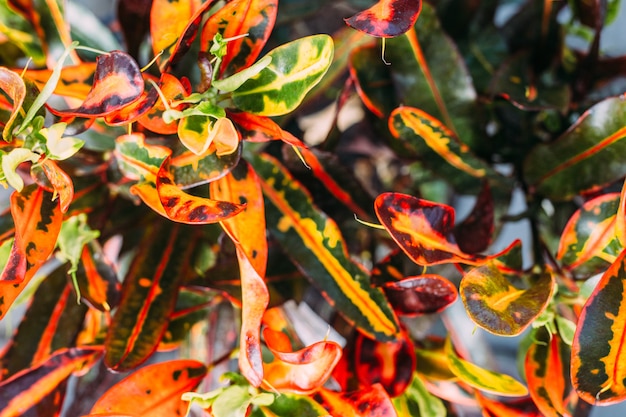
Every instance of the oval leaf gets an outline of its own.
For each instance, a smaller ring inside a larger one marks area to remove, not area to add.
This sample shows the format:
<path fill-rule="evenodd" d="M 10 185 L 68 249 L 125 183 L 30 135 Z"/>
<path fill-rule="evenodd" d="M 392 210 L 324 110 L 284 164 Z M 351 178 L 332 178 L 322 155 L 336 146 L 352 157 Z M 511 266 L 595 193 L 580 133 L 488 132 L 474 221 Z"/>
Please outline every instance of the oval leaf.
<path fill-rule="evenodd" d="M 298 39 L 278 47 L 268 53 L 272 58 L 272 62 L 258 74 L 244 83 L 240 88 L 233 92 L 233 100 L 237 108 L 259 115 L 272 116 L 282 115 L 291 112 L 301 103 L 305 96 L 322 78 L 331 64 L 333 55 L 333 42 L 330 36 L 321 34 Z"/>
<path fill-rule="evenodd" d="M 381 37 L 393 37 L 401 35 L 410 29 L 416 23 L 422 7 L 422 0 L 379 0 L 377 3 L 368 9 L 360 12 L 345 20 L 348 25 L 356 29 L 372 36 Z"/>
<path fill-rule="evenodd" d="M 184 415 L 187 405 L 181 398 L 182 394 L 196 388 L 207 373 L 207 369 L 201 362 L 181 359 L 151 365 L 141 368 L 113 386 L 101 396 L 91 409 L 91 414 L 104 415 L 129 415 L 151 417 L 167 417 L 179 415 Z"/>
<path fill-rule="evenodd" d="M 573 384 L 580 397 L 591 404 L 612 404 L 626 399 L 626 374 L 623 364 L 626 359 L 624 345 L 626 338 L 626 305 L 623 301 L 626 293 L 626 251 L 623 251 L 602 277 L 583 308 L 579 319 L 572 347 L 572 358 L 571 371 Z"/>
<path fill-rule="evenodd" d="M 558 139 L 548 144 L 540 144 L 531 151 L 524 163 L 524 176 L 535 191 L 555 200 L 568 200 L 579 194 L 599 189 L 625 176 L 626 168 L 621 156 L 626 153 L 626 129 L 623 122 L 626 118 L 626 96 L 607 98 L 590 108 Z M 604 168 L 598 170 L 599 165 Z"/>
<path fill-rule="evenodd" d="M 494 263 L 490 263 L 473 269 L 464 276 L 461 282 L 459 291 L 466 310 L 470 317 L 477 325 L 494 334 L 505 336 L 513 336 L 519 334 L 533 322 L 545 309 L 552 298 L 555 285 L 554 277 L 548 273 L 543 274 L 527 289 L 519 289 L 512 285 L 505 275 L 500 271 Z"/>
<path fill-rule="evenodd" d="M 296 263 L 304 274 L 320 289 L 331 303 L 336 306 L 346 319 L 355 324 L 362 332 L 380 340 L 390 340 L 394 338 L 399 329 L 396 317 L 380 289 L 373 288 L 370 283 L 368 274 L 364 269 L 350 259 L 340 232 L 335 222 L 314 206 L 310 195 L 304 189 L 274 158 L 264 155 L 254 157 L 253 166 L 260 177 L 263 190 L 266 197 L 266 211 L 268 228 L 284 250 Z"/>
<path fill-rule="evenodd" d="M 455 285 L 444 277 L 432 274 L 433 275 L 424 275 L 406 278 L 396 282 L 389 282 L 383 285 L 383 290 L 398 315 L 411 316 L 436 313 L 441 311 L 454 302 L 457 298 L 457 290 Z"/>

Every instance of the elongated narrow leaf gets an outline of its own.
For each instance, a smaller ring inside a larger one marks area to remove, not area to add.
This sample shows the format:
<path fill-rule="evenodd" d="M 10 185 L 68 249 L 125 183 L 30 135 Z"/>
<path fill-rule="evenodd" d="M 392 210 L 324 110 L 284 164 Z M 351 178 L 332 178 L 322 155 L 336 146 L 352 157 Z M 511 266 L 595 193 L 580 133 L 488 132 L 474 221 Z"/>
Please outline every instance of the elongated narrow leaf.
<path fill-rule="evenodd" d="M 283 334 L 275 335 L 275 331 L 266 328 L 263 333 L 268 347 L 276 357 L 272 362 L 263 364 L 265 379 L 268 388 L 272 387 L 278 390 L 300 394 L 310 394 L 321 388 L 330 376 L 342 353 L 341 346 L 331 341 L 320 341 L 295 352 L 278 350 L 272 343 L 274 338 Z M 281 349 L 285 344 L 280 344 Z"/>
<path fill-rule="evenodd" d="M 155 56 L 162 52 L 167 50 L 166 60 L 171 54 L 171 50 L 180 36 L 183 34 L 189 20 L 194 14 L 196 2 L 192 1 L 180 1 L 172 2 L 168 0 L 153 0 L 150 13 L 150 33 L 152 41 L 153 52 Z"/>
<path fill-rule="evenodd" d="M 568 200 L 581 193 L 598 189 L 619 179 L 626 175 L 626 167 L 621 158 L 626 150 L 626 128 L 623 123 L 626 113 L 626 96 L 607 98 L 595 105 L 582 115 L 560 138 L 553 142 L 536 146 L 527 157 L 524 166 L 524 176 L 536 192 L 557 200 Z M 603 166 L 602 170 L 597 170 L 597 166 Z"/>
<path fill-rule="evenodd" d="M 355 85 L 360 98 L 364 105 L 375 115 L 380 118 L 387 117 L 397 106 L 391 78 L 389 72 L 389 67 L 379 62 L 381 59 L 381 54 L 379 46 L 374 43 L 370 43 L 352 51 L 349 58 L 349 68 L 352 79 L 355 81 Z"/>
<path fill-rule="evenodd" d="M 415 262 L 421 265 L 430 265 L 449 262 L 457 262 L 469 264 L 476 264 L 481 262 L 475 256 L 463 253 L 450 237 L 454 223 L 454 209 L 446 205 L 431 202 L 404 194 L 396 193 L 383 193 L 376 198 L 375 205 L 376 213 L 381 223 L 404 252 Z"/>
<path fill-rule="evenodd" d="M 494 233 L 494 220 L 495 214 L 494 201 L 488 182 L 485 182 L 480 192 L 477 197 L 474 207 L 469 215 L 462 223 L 455 226 L 454 233 L 455 239 L 460 248 L 464 252 L 474 254 L 484 251 L 488 248 L 492 241 Z"/>
<path fill-rule="evenodd" d="M 526 354 L 524 365 L 526 378 L 530 395 L 542 414 L 547 417 L 561 417 L 570 415 L 565 408 L 564 400 L 571 388 L 569 372 L 569 349 L 558 335 L 551 335 L 544 326 L 535 333 L 535 340 Z"/>
<path fill-rule="evenodd" d="M 399 139 L 408 140 L 406 135 L 414 135 L 418 138 L 411 138 L 412 143 L 420 138 L 430 150 L 455 168 L 477 178 L 492 177 L 498 176 L 487 163 L 477 158 L 470 150 L 468 146 L 460 141 L 454 132 L 449 129 L 438 120 L 421 110 L 413 107 L 399 107 L 391 113 L 389 120 L 389 128 L 393 135 Z M 427 158 L 429 153 L 420 156 Z"/>
<path fill-rule="evenodd" d="M 52 110 L 55 114 L 68 116 L 89 117 L 97 117 L 106 115 L 136 101 L 140 98 L 144 88 L 144 81 L 139 66 L 131 56 L 121 51 L 113 51 L 108 54 L 98 57 L 92 88 L 82 104 L 77 109 L 63 110 Z"/>
<path fill-rule="evenodd" d="M 528 289 L 521 289 L 514 286 L 492 261 L 485 265 L 474 268 L 463 277 L 459 290 L 464 306 L 470 317 L 477 325 L 494 334 L 505 336 L 513 336 L 519 334 L 533 322 L 545 309 L 552 298 L 555 285 L 554 277 L 549 273 L 544 273 L 537 278 Z"/>
<path fill-rule="evenodd" d="M 616 193 L 608 193 L 588 201 L 571 216 L 562 233 L 559 242 L 557 257 L 568 270 L 572 270 L 579 276 L 586 277 L 605 270 L 617 257 L 623 248 L 619 241 L 619 235 L 616 230 L 617 224 L 617 215 L 620 203 L 620 195 Z"/>
<path fill-rule="evenodd" d="M 451 381 L 457 379 L 450 369 L 445 347 L 445 339 L 437 337 L 430 337 L 424 341 L 424 346 L 416 349 L 417 373 L 421 376 L 426 378 L 430 381 Z"/>
<path fill-rule="evenodd" d="M 91 414 L 106 415 L 113 414 L 152 417 L 167 417 L 179 415 L 183 416 L 188 404 L 180 399 L 182 394 L 195 389 L 207 373 L 207 369 L 201 362 L 181 359 L 151 365 L 141 368 L 113 386 L 101 396 L 91 409 Z"/>
<path fill-rule="evenodd" d="M 252 114 L 245 112 L 228 112 L 228 116 L 237 126 L 242 135 L 242 139 L 254 142 L 265 142 L 275 140 L 281 140 L 290 145 L 301 148 L 305 147 L 304 143 L 288 132 L 284 130 L 275 122 L 271 118 Z"/>
<path fill-rule="evenodd" d="M 294 261 L 305 275 L 313 282 L 350 322 L 355 324 L 362 332 L 380 340 L 391 340 L 398 331 L 397 319 L 380 289 L 371 288 L 367 272 L 349 258 L 342 236 L 335 222 L 314 206 L 310 197 L 288 172 L 283 169 L 278 161 L 268 156 L 255 156 L 253 166 L 260 177 L 266 200 L 267 226 L 284 250 Z"/>
<path fill-rule="evenodd" d="M 421 10 L 422 4 L 422 0 L 379 0 L 375 5 L 345 20 L 348 25 L 371 36 L 382 37 L 386 38 L 398 36 L 408 31 L 414 25 L 417 20 Z"/>
<path fill-rule="evenodd" d="M 80 259 L 80 263 L 76 272 L 78 284 L 82 299 L 86 301 L 90 306 L 106 313 L 118 305 L 121 290 L 115 267 L 107 260 L 103 249 L 97 241 L 93 240 L 84 246 Z"/>
<path fill-rule="evenodd" d="M 579 319 L 572 348 L 572 357 L 571 370 L 574 387 L 582 399 L 593 404 L 607 404 L 623 401 L 626 397 L 626 376 L 622 365 L 624 360 L 624 343 L 626 335 L 626 305 L 623 301 L 626 290 L 626 249 L 620 255 L 604 274 L 584 306 Z"/>
<path fill-rule="evenodd" d="M 141 248 L 135 256 L 124 280 L 122 298 L 108 330 L 105 345 L 105 362 L 108 367 L 117 371 L 123 371 L 135 368 L 146 360 L 156 348 L 167 327 L 168 320 L 174 309 L 180 283 L 191 266 L 190 259 L 194 240 L 192 232 L 179 225 L 167 223 L 160 227 L 149 227 L 142 239 Z"/>
<path fill-rule="evenodd" d="M 58 386 L 66 381 L 73 373 L 82 369 L 85 364 L 94 360 L 102 351 L 101 347 L 86 347 L 82 348 L 61 349 L 44 362 L 35 367 L 23 371 L 0 383 L 0 416 L 19 416 L 35 406 Z"/>
<path fill-rule="evenodd" d="M 339 393 L 324 389 L 320 391 L 320 395 L 324 402 L 325 407 L 330 411 L 331 415 L 336 416 L 366 417 L 375 415 L 379 417 L 399 417 L 388 395 L 380 384 L 374 384 L 358 391 L 343 393 Z"/>
<path fill-rule="evenodd" d="M 2 120 L 4 127 L 2 134 L 2 138 L 7 142 L 11 142 L 13 138 L 11 134 L 13 128 L 13 124 L 20 111 L 26 95 L 26 87 L 24 82 L 20 76 L 14 72 L 4 67 L 0 67 L 0 88 L 8 97 L 11 101 L 12 109 L 8 120 Z"/>
<path fill-rule="evenodd" d="M 411 383 L 405 392 L 399 397 L 393 399 L 393 403 L 400 416 L 418 415 L 431 416 L 442 416 L 447 414 L 444 403 L 440 399 L 433 395 L 427 390 L 426 386 L 418 374 L 414 374 Z"/>
<path fill-rule="evenodd" d="M 233 93 L 234 104 L 239 109 L 260 115 L 271 116 L 283 115 L 292 111 L 301 103 L 305 96 L 322 78 L 331 64 L 333 55 L 333 42 L 330 36 L 321 34 L 298 39 L 278 47 L 267 53 L 273 61 L 257 75 L 247 81 Z"/>
<path fill-rule="evenodd" d="M 54 249 L 61 226 L 63 218 L 58 202 L 52 202 L 52 194 L 35 185 L 31 185 L 23 189 L 21 193 L 14 192 L 11 197 L 11 210 L 14 222 L 16 226 L 15 237 L 9 260 L 5 266 L 0 281 L 0 319 L 4 316 L 16 298 L 41 266 L 48 258 Z"/>
<path fill-rule="evenodd" d="M 412 381 L 416 363 L 415 350 L 412 342 L 406 333 L 401 333 L 397 340 L 386 342 L 379 342 L 368 338 L 362 335 L 357 335 L 354 363 L 356 368 L 356 375 L 362 386 L 370 386 L 375 383 L 380 383 L 389 395 L 393 397 L 402 394 Z"/>
<path fill-rule="evenodd" d="M 84 100 L 90 92 L 93 82 L 94 75 L 96 71 L 96 62 L 86 62 L 75 65 L 68 65 L 61 70 L 60 79 L 54 90 L 54 94 L 68 97 L 72 97 Z M 52 74 L 52 70 L 44 69 L 39 70 L 27 70 L 24 76 L 32 81 L 42 90 Z"/>
<path fill-rule="evenodd" d="M 510 401 L 504 401 L 491 398 L 478 392 L 474 395 L 478 401 L 478 406 L 482 408 L 484 416 L 493 417 L 545 417 L 537 408 L 530 398 L 517 399 L 513 399 Z"/>
<path fill-rule="evenodd" d="M 219 75 L 230 75 L 250 66 L 256 61 L 270 34 L 275 24 L 278 0 L 235 0 L 228 3 L 209 18 L 202 31 L 201 38 L 201 47 L 202 51 L 208 51 L 212 40 L 216 33 L 220 33 L 225 38 L 233 38 L 244 34 L 248 35 L 228 42 L 226 55 L 222 59 Z"/>
<path fill-rule="evenodd" d="M 18 372 L 45 361 L 52 353 L 60 349 L 72 346 L 78 333 L 82 326 L 84 317 L 87 309 L 85 305 L 78 305 L 68 284 L 67 275 L 67 267 L 61 266 L 48 275 L 38 288 L 26 313 L 15 334 L 7 346 L 0 360 L 0 368 L 2 372 L 0 379 L 4 380 Z"/>
<path fill-rule="evenodd" d="M 448 358 L 450 369 L 459 379 L 471 386 L 480 390 L 491 393 L 504 396 L 524 396 L 528 394 L 527 388 L 515 379 L 507 375 L 500 373 L 487 370 L 458 357 L 449 339 L 446 341 L 446 351 Z"/>
<path fill-rule="evenodd" d="M 52 187 L 52 191 L 57 197 L 59 201 L 61 212 L 65 214 L 68 210 L 74 196 L 74 189 L 72 180 L 70 176 L 58 166 L 56 162 L 50 159 L 46 159 L 37 166 L 40 166 L 45 176 Z M 31 170 L 31 174 L 35 171 L 34 166 Z"/>

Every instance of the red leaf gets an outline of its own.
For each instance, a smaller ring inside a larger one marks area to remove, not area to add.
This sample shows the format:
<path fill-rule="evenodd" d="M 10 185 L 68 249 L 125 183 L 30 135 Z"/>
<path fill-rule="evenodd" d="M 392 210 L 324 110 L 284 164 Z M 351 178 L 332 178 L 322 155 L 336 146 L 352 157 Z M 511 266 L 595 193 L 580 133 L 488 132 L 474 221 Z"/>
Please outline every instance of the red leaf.
<path fill-rule="evenodd" d="M 329 410 L 333 417 L 397 417 L 397 414 L 388 395 L 380 384 L 374 384 L 370 387 L 355 392 L 347 393 L 339 393 L 324 389 L 319 392 L 324 401 L 324 406 Z"/>
<path fill-rule="evenodd" d="M 451 304 L 457 299 L 458 295 L 456 286 L 452 282 L 441 276 L 432 274 L 410 277 L 408 277 L 400 281 L 385 283 L 382 288 L 389 301 L 398 315 L 411 316 L 436 313 L 441 311 Z"/>
<path fill-rule="evenodd" d="M 96 117 L 104 116 L 120 109 L 138 100 L 142 95 L 144 87 L 144 81 L 139 66 L 131 56 L 121 51 L 113 51 L 108 54 L 97 57 L 97 64 L 92 88 L 82 105 L 75 109 L 63 110 L 50 109 L 53 113 L 61 116 Z"/>
<path fill-rule="evenodd" d="M 494 228 L 494 204 L 490 188 L 487 182 L 485 182 L 481 191 L 477 198 L 474 208 L 468 217 L 460 224 L 455 227 L 454 234 L 457 243 L 459 247 L 463 252 L 473 254 L 481 252 L 487 249 L 492 239 Z"/>
<path fill-rule="evenodd" d="M 305 149 L 306 145 L 290 133 L 284 130 L 269 117 L 256 115 L 245 112 L 228 112 L 228 117 L 236 124 L 240 131 L 243 140 L 254 142 L 265 142 L 275 140 L 281 140 L 290 145 Z"/>
<path fill-rule="evenodd" d="M 366 337 L 360 334 L 357 337 L 355 352 L 355 360 L 356 374 L 362 386 L 368 386 L 379 383 L 383 386 L 388 394 L 393 397 L 402 394 L 412 381 L 416 363 L 415 351 L 412 343 L 405 333 L 401 333 L 397 340 L 388 342 L 380 342 Z"/>
<path fill-rule="evenodd" d="M 398 36 L 408 31 L 416 22 L 421 10 L 422 4 L 422 0 L 381 0 L 365 11 L 360 12 L 345 20 L 348 25 L 360 31 L 373 36 L 386 38 Z"/>

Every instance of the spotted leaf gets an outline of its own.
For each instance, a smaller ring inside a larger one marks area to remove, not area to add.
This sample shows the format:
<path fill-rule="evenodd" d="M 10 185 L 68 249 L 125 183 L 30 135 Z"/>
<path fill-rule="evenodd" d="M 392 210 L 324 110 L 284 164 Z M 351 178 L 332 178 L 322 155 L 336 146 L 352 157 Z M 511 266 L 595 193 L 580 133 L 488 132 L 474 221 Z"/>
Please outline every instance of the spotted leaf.
<path fill-rule="evenodd" d="M 272 116 L 278 116 L 291 112 L 301 103 L 305 96 L 322 78 L 331 64 L 333 55 L 333 42 L 330 36 L 321 34 L 302 38 L 280 46 L 267 53 L 272 59 L 271 63 L 258 74 L 247 81 L 233 93 L 233 101 L 237 108 L 259 115 Z"/>
<path fill-rule="evenodd" d="M 116 270 L 113 264 L 107 259 L 103 249 L 97 240 L 93 240 L 84 246 L 81 254 L 76 276 L 82 299 L 87 302 L 90 306 L 103 312 L 107 312 L 116 307 L 119 301 L 121 289 Z"/>
<path fill-rule="evenodd" d="M 511 336 L 519 334 L 533 322 L 545 309 L 552 298 L 555 285 L 554 277 L 549 272 L 533 278 L 533 282 L 529 288 L 521 289 L 514 286 L 493 262 L 473 269 L 463 276 L 460 286 L 459 291 L 466 310 L 473 321 L 482 328 L 494 334 L 505 336 Z"/>
<path fill-rule="evenodd" d="M 261 183 L 266 199 L 267 226 L 282 248 L 301 270 L 323 293 L 331 303 L 337 307 L 347 320 L 354 324 L 364 333 L 380 340 L 389 340 L 394 338 L 399 329 L 396 317 L 380 289 L 373 288 L 370 284 L 368 273 L 359 265 L 350 259 L 341 233 L 334 221 L 312 204 L 311 196 L 296 181 L 274 158 L 264 155 L 254 157 L 252 164 L 261 178 Z"/>
<path fill-rule="evenodd" d="M 55 247 L 63 218 L 58 202 L 52 202 L 52 194 L 35 185 L 31 185 L 24 188 L 21 193 L 15 192 L 11 195 L 11 211 L 15 226 L 15 238 L 8 262 L 5 266 L 0 277 L 0 291 L 2 295 L 0 299 L 0 318 L 4 315 L 17 296 L 52 253 Z"/>
<path fill-rule="evenodd" d="M 242 151 L 242 147 L 240 144 L 237 149 L 231 153 L 223 155 L 219 155 L 212 149 L 207 150 L 204 154 L 197 155 L 185 148 L 176 151 L 172 156 L 169 163 L 170 171 L 173 175 L 175 184 L 182 189 L 188 188 L 212 182 L 221 178 L 228 174 L 239 163 Z"/>
<path fill-rule="evenodd" d="M 357 391 L 340 393 L 324 389 L 320 391 L 320 395 L 323 400 L 323 404 L 333 416 L 368 417 L 374 415 L 381 417 L 398 417 L 392 402 L 388 395 L 380 384 L 373 384 L 372 386 L 363 388 Z"/>
<path fill-rule="evenodd" d="M 375 5 L 345 20 L 348 25 L 358 30 L 373 36 L 386 38 L 398 36 L 408 31 L 416 23 L 422 7 L 422 0 L 379 0 Z"/>
<path fill-rule="evenodd" d="M 169 318 L 174 309 L 180 284 L 191 266 L 191 256 L 194 239 L 191 231 L 178 224 L 169 222 L 149 227 L 142 236 L 141 243 L 124 279 L 121 299 L 106 336 L 104 361 L 109 368 L 121 372 L 135 368 L 146 360 L 157 347 L 167 327 Z"/>
<path fill-rule="evenodd" d="M 53 113 L 64 116 L 95 117 L 104 116 L 134 102 L 140 98 L 144 89 L 144 81 L 137 63 L 131 56 L 121 51 L 113 51 L 108 54 L 99 56 L 97 62 L 92 88 L 82 104 L 78 108 L 67 110 L 50 109 Z"/>
<path fill-rule="evenodd" d="M 200 362 L 193 360 L 180 359 L 150 365 L 137 370 L 107 390 L 96 402 L 90 412 L 95 415 L 132 415 L 150 417 L 166 417 L 185 414 L 188 404 L 180 399 L 183 393 L 194 390 L 200 383 L 207 372 L 207 368 Z"/>
<path fill-rule="evenodd" d="M 622 364 L 624 360 L 624 341 L 626 337 L 626 306 L 623 301 L 626 290 L 626 249 L 619 256 L 603 275 L 585 304 L 580 315 L 572 347 L 572 356 L 571 371 L 573 384 L 580 397 L 587 402 L 594 404 L 609 404 L 626 400 L 626 376 Z"/>
<path fill-rule="evenodd" d="M 219 76 L 233 74 L 244 68 L 248 67 L 254 63 L 268 39 L 275 24 L 278 0 L 235 0 L 228 3 L 211 16 L 203 28 L 200 40 L 201 50 L 206 51 L 210 50 L 211 42 L 216 33 L 220 33 L 225 38 L 233 38 L 246 33 L 247 36 L 229 41 L 227 45 L 227 51 L 222 60 Z"/>

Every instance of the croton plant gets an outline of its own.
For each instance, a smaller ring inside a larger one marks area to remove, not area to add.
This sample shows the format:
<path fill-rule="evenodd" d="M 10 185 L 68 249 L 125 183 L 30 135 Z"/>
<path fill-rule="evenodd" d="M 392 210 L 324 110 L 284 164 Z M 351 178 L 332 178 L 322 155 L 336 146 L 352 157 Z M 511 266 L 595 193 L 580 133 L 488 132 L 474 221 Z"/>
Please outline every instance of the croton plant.
<path fill-rule="evenodd" d="M 326 1 L 292 0 L 118 0 L 116 18 L 103 22 L 81 3 L 58 0 L 0 0 L 0 182 L 4 187 L 0 219 L 0 316 L 8 337 L 0 356 L 0 416 L 335 416 L 452 416 L 473 413 L 485 416 L 586 416 L 592 408 L 626 400 L 626 187 L 626 108 L 625 57 L 605 55 L 599 40 L 618 12 L 620 1 L 486 1 L 354 0 Z M 517 366 L 493 360 L 484 331 L 510 340 L 517 353 Z M 522 241 L 502 232 L 517 221 L 529 226 L 531 237 Z M 522 201 L 515 210 L 509 209 L 512 198 Z"/>

